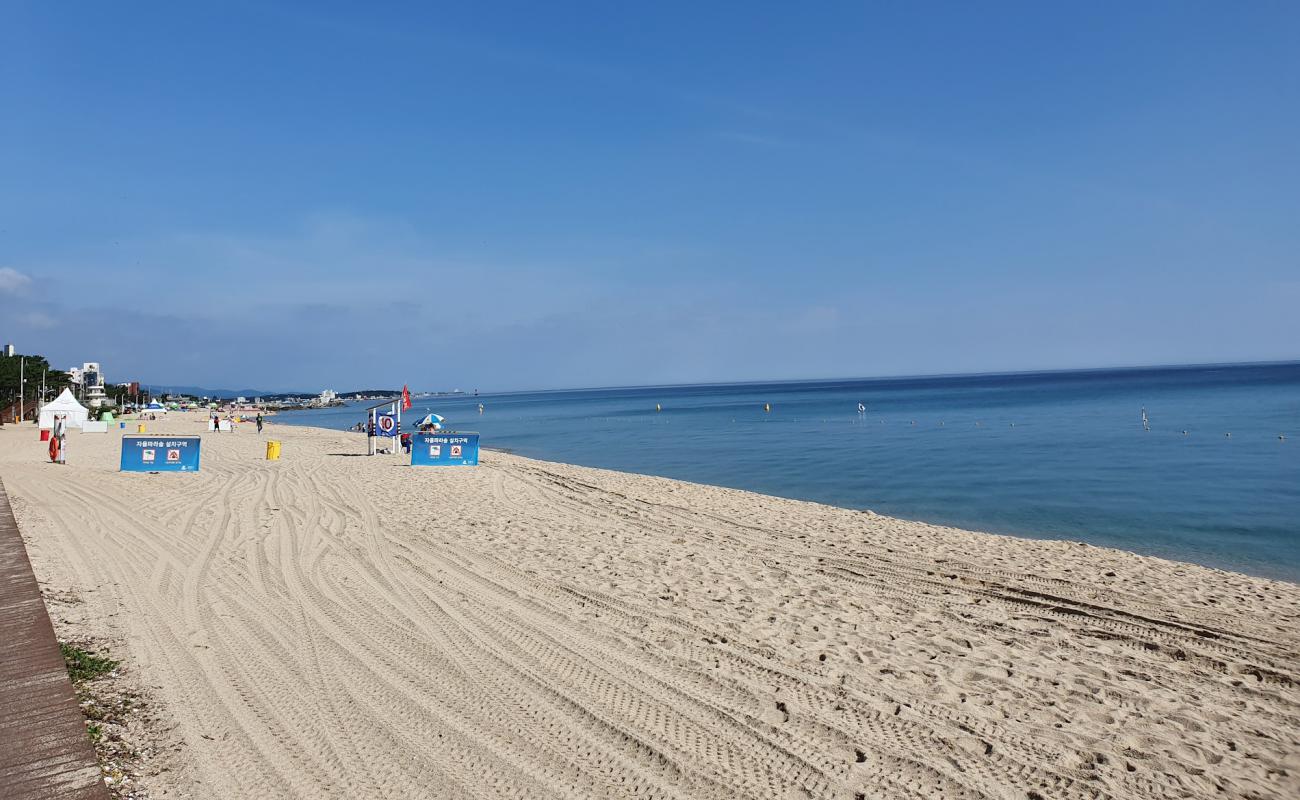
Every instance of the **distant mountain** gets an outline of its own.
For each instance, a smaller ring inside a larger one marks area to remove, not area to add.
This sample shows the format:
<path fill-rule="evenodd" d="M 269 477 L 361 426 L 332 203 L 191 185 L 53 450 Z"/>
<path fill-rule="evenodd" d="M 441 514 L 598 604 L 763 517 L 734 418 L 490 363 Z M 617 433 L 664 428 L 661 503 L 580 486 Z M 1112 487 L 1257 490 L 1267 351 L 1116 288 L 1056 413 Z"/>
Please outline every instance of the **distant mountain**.
<path fill-rule="evenodd" d="M 289 397 L 314 398 L 320 394 L 320 390 L 310 391 L 277 391 L 249 388 L 236 389 L 216 388 L 188 385 L 177 385 L 141 382 L 141 387 L 147 389 L 156 395 L 169 394 L 179 394 L 200 397 L 231 399 L 242 396 L 251 399 L 257 397 L 269 400 Z M 366 397 L 400 397 L 401 389 L 361 389 L 336 393 L 340 399 L 350 398 L 359 394 Z"/>
<path fill-rule="evenodd" d="M 197 397 L 222 398 L 233 398 L 241 396 L 248 398 L 261 397 L 266 398 L 291 396 L 300 397 L 316 397 L 320 391 L 298 391 L 290 392 L 248 388 L 238 389 L 225 389 L 186 385 L 178 385 L 141 382 L 142 388 L 146 388 L 155 394 L 183 394 Z"/>
<path fill-rule="evenodd" d="M 282 399 L 286 397 L 313 398 L 320 394 L 320 390 L 308 391 L 274 391 L 263 389 L 246 388 L 238 389 L 215 388 L 189 385 L 178 385 L 142 382 L 141 386 L 157 395 L 166 394 L 180 394 L 201 397 L 228 399 L 242 396 L 251 399 L 255 397 L 266 399 Z M 339 398 L 350 398 L 359 394 L 366 397 L 397 397 L 401 395 L 401 389 L 360 389 L 337 393 Z"/>

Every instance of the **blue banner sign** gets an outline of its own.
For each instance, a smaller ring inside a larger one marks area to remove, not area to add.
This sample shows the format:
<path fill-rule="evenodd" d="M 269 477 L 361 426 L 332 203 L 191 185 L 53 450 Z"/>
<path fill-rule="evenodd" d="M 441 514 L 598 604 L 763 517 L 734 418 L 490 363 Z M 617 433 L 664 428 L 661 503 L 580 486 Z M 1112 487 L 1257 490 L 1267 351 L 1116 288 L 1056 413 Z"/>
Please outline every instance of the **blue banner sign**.
<path fill-rule="evenodd" d="M 461 465 L 466 466 L 478 465 L 479 456 L 479 434 L 471 432 L 439 431 L 412 434 L 411 466 Z"/>
<path fill-rule="evenodd" d="M 142 472 L 198 472 L 200 465 L 200 436 L 123 436 L 121 453 L 120 470 Z"/>
<path fill-rule="evenodd" d="M 400 431 L 400 427 L 395 416 L 391 415 L 376 415 L 375 436 L 383 436 L 394 437 L 398 435 Z"/>

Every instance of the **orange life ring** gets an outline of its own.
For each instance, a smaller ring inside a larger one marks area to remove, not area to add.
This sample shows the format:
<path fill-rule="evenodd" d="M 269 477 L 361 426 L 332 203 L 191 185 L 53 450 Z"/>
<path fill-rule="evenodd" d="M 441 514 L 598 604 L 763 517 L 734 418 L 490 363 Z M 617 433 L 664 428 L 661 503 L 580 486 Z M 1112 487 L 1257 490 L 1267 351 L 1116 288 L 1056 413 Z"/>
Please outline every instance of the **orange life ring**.
<path fill-rule="evenodd" d="M 51 462 L 57 462 L 59 453 L 59 441 L 57 437 L 51 436 L 49 444 L 49 454 Z"/>

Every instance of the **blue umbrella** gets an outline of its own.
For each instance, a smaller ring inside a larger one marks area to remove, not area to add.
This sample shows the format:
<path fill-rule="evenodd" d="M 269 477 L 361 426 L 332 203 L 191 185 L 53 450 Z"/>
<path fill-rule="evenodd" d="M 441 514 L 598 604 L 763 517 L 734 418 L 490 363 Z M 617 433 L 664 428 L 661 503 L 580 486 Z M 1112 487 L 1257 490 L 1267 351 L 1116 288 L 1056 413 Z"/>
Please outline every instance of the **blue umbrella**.
<path fill-rule="evenodd" d="M 429 413 L 415 424 L 417 429 L 431 425 L 436 429 L 440 429 L 445 418 L 435 413 Z"/>

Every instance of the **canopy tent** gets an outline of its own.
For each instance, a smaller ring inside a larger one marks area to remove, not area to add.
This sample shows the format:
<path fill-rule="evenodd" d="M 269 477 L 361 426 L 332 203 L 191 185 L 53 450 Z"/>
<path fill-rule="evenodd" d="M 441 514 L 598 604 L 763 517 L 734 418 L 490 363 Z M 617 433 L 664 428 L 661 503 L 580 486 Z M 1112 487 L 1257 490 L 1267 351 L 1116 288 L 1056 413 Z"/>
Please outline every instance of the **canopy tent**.
<path fill-rule="evenodd" d="M 167 411 L 167 408 L 162 404 L 155 400 L 143 407 L 143 410 L 152 411 Z"/>
<path fill-rule="evenodd" d="M 66 423 L 69 428 L 81 428 L 87 418 L 88 410 L 77 401 L 69 389 L 65 389 L 57 398 L 41 407 L 38 422 L 40 428 L 52 429 L 54 425 L 54 419 L 56 415 L 67 415 Z"/>

